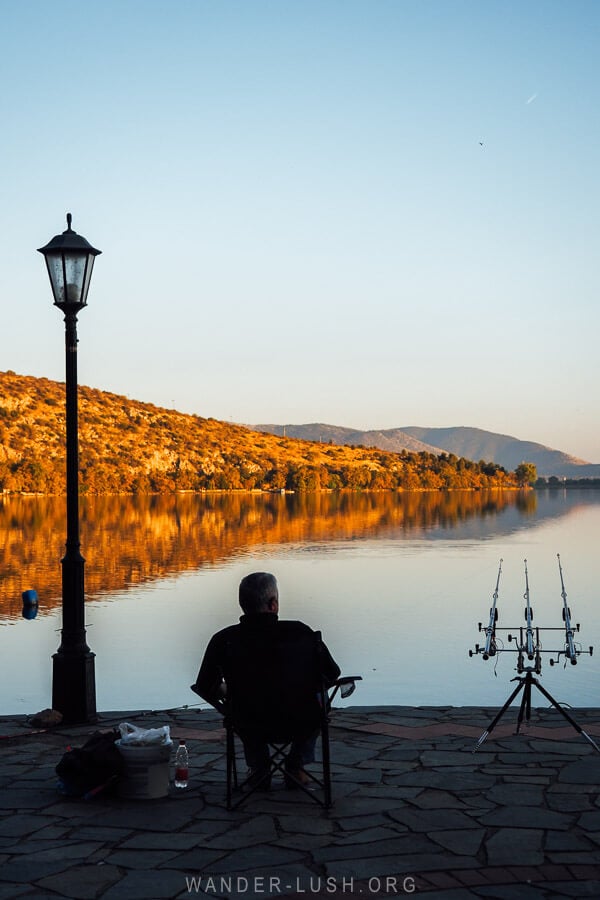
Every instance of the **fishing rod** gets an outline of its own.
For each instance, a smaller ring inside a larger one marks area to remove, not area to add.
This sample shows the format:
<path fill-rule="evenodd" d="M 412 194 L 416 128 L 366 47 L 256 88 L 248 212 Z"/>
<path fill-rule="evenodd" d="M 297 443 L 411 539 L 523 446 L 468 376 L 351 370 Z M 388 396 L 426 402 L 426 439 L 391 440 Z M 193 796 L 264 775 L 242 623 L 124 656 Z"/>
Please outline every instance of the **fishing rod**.
<path fill-rule="evenodd" d="M 557 659 L 550 659 L 550 665 L 558 663 L 562 654 L 574 665 L 577 664 L 577 657 L 583 653 L 593 655 L 593 646 L 589 646 L 589 650 L 583 650 L 580 644 L 576 644 L 574 640 L 574 633 L 580 631 L 580 624 L 572 625 L 571 620 L 571 613 L 567 601 L 567 595 L 565 587 L 562 567 L 560 558 L 560 554 L 557 553 L 558 564 L 561 583 L 561 595 L 563 602 L 562 618 L 563 618 L 565 633 L 565 641 L 564 650 L 557 651 Z"/>
<path fill-rule="evenodd" d="M 570 610 L 567 603 L 567 596 L 565 588 L 561 563 L 560 554 L 557 553 L 558 562 L 561 584 L 561 595 L 563 602 L 563 608 L 562 615 L 565 626 L 565 655 L 570 661 L 573 666 L 577 663 L 577 653 L 574 642 L 573 633 L 570 616 Z M 576 629 L 579 630 L 579 624 Z"/>
<path fill-rule="evenodd" d="M 493 603 L 490 609 L 490 616 L 489 623 L 485 631 L 486 639 L 483 651 L 482 650 L 483 659 L 486 660 L 491 656 L 495 656 L 497 651 L 496 642 L 496 637 L 495 632 L 498 619 L 498 612 L 497 607 L 498 593 L 503 561 L 501 557 L 500 561 L 496 584 L 493 596 Z M 482 623 L 479 623 L 479 630 L 482 631 Z"/>
<path fill-rule="evenodd" d="M 526 589 L 524 595 L 523 595 L 526 602 L 525 612 L 524 610 L 526 625 L 526 652 L 529 660 L 533 660 L 535 656 L 535 648 L 532 622 L 533 620 L 533 611 L 530 604 L 528 574 L 527 559 L 524 560 Z"/>

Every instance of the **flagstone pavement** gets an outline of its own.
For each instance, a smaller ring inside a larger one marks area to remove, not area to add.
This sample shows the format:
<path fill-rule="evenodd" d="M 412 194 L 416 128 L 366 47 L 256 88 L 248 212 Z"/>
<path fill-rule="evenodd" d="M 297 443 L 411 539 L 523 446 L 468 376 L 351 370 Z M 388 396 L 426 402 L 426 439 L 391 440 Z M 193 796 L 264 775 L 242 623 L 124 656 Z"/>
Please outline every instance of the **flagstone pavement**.
<path fill-rule="evenodd" d="M 224 735 L 218 713 L 192 707 L 168 711 L 120 711 L 100 713 L 98 724 L 35 730 L 25 717 L 0 717 L 0 898 L 136 900 L 169 898 L 358 897 L 422 895 L 428 900 L 476 897 L 509 899 L 600 897 L 600 754 L 592 743 L 600 743 L 600 709 L 568 710 L 584 734 L 570 725 L 556 709 L 533 709 L 530 721 L 515 734 L 517 710 L 511 707 L 475 753 L 473 748 L 498 711 L 481 707 L 350 707 L 334 711 L 331 721 L 334 807 L 325 812 L 302 793 L 288 791 L 276 781 L 270 792 L 255 793 L 242 808 L 228 813 L 224 803 L 225 761 Z M 54 768 L 68 745 L 81 746 L 94 730 L 111 728 L 126 720 L 144 728 L 169 725 L 173 741 L 185 737 L 190 753 L 190 786 L 156 800 L 130 800 L 103 794 L 89 801 L 67 800 L 57 792 Z"/>

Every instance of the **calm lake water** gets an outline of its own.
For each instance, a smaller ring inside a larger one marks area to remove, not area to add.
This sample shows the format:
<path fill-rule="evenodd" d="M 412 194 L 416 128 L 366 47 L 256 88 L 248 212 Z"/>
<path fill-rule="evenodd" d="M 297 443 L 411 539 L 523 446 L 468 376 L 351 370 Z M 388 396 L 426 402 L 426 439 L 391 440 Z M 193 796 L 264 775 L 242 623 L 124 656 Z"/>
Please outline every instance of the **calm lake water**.
<path fill-rule="evenodd" d="M 516 657 L 506 652 L 491 660 L 468 656 L 468 650 L 484 640 L 477 623 L 487 625 L 500 559 L 504 559 L 498 599 L 499 626 L 514 629 L 524 624 L 524 558 L 528 560 L 530 595 L 535 625 L 560 629 L 540 632 L 544 649 L 563 649 L 561 586 L 556 554 L 560 554 L 573 623 L 582 623 L 577 639 L 585 647 L 596 644 L 597 654 L 581 656 L 576 666 L 550 666 L 544 655 L 542 683 L 558 701 L 575 706 L 600 706 L 600 621 L 598 597 L 599 571 L 600 491 L 546 491 L 521 494 L 510 492 L 430 494 L 238 495 L 91 498 L 82 500 L 82 551 L 86 561 L 88 643 L 96 655 L 97 709 L 175 708 L 198 700 L 190 691 L 205 644 L 214 631 L 238 619 L 237 585 L 250 570 L 272 570 L 279 580 L 282 618 L 299 618 L 321 631 L 344 672 L 364 678 L 350 704 L 501 705 L 512 690 Z M 0 714 L 32 713 L 51 705 L 51 657 L 60 643 L 60 564 L 66 532 L 64 498 L 3 498 L 0 502 Z M 32 622 L 21 618 L 21 592 L 32 587 L 40 596 L 40 612 Z M 534 690 L 533 705 L 547 705 L 541 694 Z"/>

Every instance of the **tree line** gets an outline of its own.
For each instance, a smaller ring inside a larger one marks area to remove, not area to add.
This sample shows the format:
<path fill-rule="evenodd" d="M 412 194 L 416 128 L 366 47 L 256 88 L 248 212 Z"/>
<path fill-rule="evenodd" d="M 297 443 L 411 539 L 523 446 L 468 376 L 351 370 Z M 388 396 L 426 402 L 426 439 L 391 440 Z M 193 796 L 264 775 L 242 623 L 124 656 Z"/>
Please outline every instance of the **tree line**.
<path fill-rule="evenodd" d="M 493 463 L 472 461 L 452 455 L 404 452 L 396 454 L 373 451 L 361 453 L 357 460 L 340 464 L 315 463 L 266 457 L 254 458 L 234 452 L 222 452 L 219 464 L 212 462 L 208 469 L 194 465 L 183 454 L 175 456 L 170 467 L 146 465 L 139 461 L 123 458 L 117 453 L 113 456 L 101 456 L 87 448 L 80 455 L 80 491 L 85 494 L 122 493 L 168 493 L 178 491 L 228 491 L 245 490 L 312 492 L 326 490 L 376 491 L 381 490 L 438 490 L 524 487 L 527 481 Z M 64 462 L 58 457 L 47 458 L 34 456 L 0 463 L 0 487 L 1 491 L 49 494 L 63 493 L 65 485 Z"/>

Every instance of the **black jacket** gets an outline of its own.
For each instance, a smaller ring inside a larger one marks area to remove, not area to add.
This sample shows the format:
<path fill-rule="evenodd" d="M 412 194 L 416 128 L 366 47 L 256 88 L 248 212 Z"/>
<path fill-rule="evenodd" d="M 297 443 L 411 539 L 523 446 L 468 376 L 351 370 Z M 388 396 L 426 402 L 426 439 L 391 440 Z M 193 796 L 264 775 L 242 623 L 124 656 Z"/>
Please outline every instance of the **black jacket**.
<path fill-rule="evenodd" d="M 294 736 L 317 726 L 320 715 L 318 695 L 322 683 L 329 687 L 339 676 L 340 670 L 326 647 L 312 630 L 302 622 L 279 620 L 276 613 L 261 613 L 241 616 L 239 624 L 227 627 L 214 635 L 208 645 L 193 689 L 209 703 L 218 706 L 222 695 L 222 685 L 226 684 L 228 712 L 238 728 L 256 733 L 272 733 L 274 729 Z"/>

